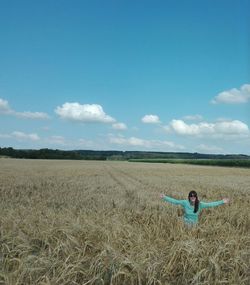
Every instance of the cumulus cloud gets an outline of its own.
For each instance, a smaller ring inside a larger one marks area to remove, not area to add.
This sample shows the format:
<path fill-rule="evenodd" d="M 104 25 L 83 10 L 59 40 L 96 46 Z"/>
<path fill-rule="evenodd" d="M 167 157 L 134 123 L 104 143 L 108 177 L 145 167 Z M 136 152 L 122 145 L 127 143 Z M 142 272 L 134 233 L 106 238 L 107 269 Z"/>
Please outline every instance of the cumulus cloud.
<path fill-rule="evenodd" d="M 186 123 L 182 120 L 172 120 L 169 127 L 174 132 L 179 135 L 190 136 L 195 136 L 202 137 L 206 136 L 213 137 L 219 137 L 236 136 L 249 136 L 250 132 L 248 126 L 244 123 L 238 120 L 226 121 L 220 121 L 213 123 L 203 122 L 196 124 L 188 124 Z"/>
<path fill-rule="evenodd" d="M 140 120 L 144 123 L 149 124 L 157 124 L 161 123 L 159 117 L 156 115 L 146 115 Z"/>
<path fill-rule="evenodd" d="M 213 133 L 213 124 L 211 124 L 204 122 L 197 124 L 188 124 L 186 123 L 182 120 L 172 120 L 170 124 L 170 126 L 174 132 L 180 135 L 192 135 L 209 134 Z"/>
<path fill-rule="evenodd" d="M 250 84 L 244 84 L 238 89 L 234 88 L 230 90 L 224 91 L 218 94 L 211 102 L 211 103 L 216 104 L 222 103 L 229 104 L 237 104 L 248 103 L 246 102 L 250 101 Z"/>
<path fill-rule="evenodd" d="M 118 130 L 126 130 L 127 128 L 126 124 L 122 123 L 114 123 L 112 126 L 113 129 Z"/>
<path fill-rule="evenodd" d="M 82 105 L 76 102 L 75 103 L 71 103 L 65 102 L 62 106 L 58 106 L 55 111 L 57 115 L 58 115 L 63 119 L 74 121 L 89 123 L 114 123 L 116 120 L 104 112 L 102 106 L 95 104 L 84 104 Z"/>
<path fill-rule="evenodd" d="M 0 98 L 0 114 L 9 115 L 11 115 L 19 118 L 30 119 L 41 119 L 39 120 L 49 119 L 49 118 L 48 114 L 41 112 L 32 112 L 26 111 L 22 112 L 18 112 L 12 109 L 9 105 L 8 101 L 4 100 Z"/>
<path fill-rule="evenodd" d="M 214 128 L 216 133 L 241 135 L 242 134 L 249 134 L 249 130 L 248 126 L 244 123 L 238 120 L 235 120 L 231 121 L 219 122 L 214 125 Z"/>
<path fill-rule="evenodd" d="M 113 136 L 111 135 L 109 139 L 110 143 L 124 146 L 125 147 L 131 147 L 129 146 L 136 147 L 141 147 L 145 148 L 150 149 L 173 150 L 181 150 L 185 149 L 183 146 L 175 144 L 174 142 L 169 141 L 151 140 L 147 140 L 135 137 L 132 137 L 126 138 L 122 136 Z"/>
<path fill-rule="evenodd" d="M 12 132 L 11 136 L 16 139 L 22 141 L 36 141 L 40 140 L 40 137 L 35 133 L 27 134 L 19 131 L 15 131 L 13 132 Z"/>

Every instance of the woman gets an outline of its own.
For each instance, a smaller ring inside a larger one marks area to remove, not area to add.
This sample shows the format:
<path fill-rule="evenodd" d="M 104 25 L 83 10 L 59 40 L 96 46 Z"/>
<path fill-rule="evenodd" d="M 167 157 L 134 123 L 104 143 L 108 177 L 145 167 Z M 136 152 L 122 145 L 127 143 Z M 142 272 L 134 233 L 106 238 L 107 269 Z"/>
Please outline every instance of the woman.
<path fill-rule="evenodd" d="M 211 202 L 207 203 L 199 201 L 197 193 L 195 191 L 191 191 L 188 196 L 188 200 L 179 200 L 166 196 L 163 194 L 160 195 L 160 198 L 167 202 L 169 202 L 176 205 L 181 205 L 184 209 L 184 220 L 185 224 L 190 225 L 194 225 L 198 223 L 198 216 L 202 209 L 219 206 L 219 205 L 228 204 L 230 199 L 226 198 L 225 198 L 219 201 Z"/>

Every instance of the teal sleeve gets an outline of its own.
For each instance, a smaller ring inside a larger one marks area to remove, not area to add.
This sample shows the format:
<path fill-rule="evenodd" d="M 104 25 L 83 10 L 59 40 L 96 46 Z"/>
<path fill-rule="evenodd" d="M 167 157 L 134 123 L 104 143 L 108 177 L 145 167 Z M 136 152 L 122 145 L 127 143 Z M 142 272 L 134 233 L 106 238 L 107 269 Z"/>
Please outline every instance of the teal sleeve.
<path fill-rule="evenodd" d="M 164 196 L 163 200 L 167 202 L 170 202 L 171 204 L 180 205 L 184 205 L 185 200 L 179 200 L 166 196 Z"/>
<path fill-rule="evenodd" d="M 206 208 L 215 207 L 221 205 L 225 204 L 224 203 L 224 201 L 222 200 L 219 201 L 211 202 L 204 203 L 206 202 L 200 202 L 200 207 L 202 208 Z"/>

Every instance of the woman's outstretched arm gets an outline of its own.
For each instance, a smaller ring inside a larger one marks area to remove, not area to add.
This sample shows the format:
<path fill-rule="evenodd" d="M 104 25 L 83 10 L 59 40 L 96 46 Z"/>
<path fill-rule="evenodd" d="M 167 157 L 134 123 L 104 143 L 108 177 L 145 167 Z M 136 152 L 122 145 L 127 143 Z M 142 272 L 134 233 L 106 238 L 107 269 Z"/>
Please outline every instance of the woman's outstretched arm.
<path fill-rule="evenodd" d="M 163 200 L 172 204 L 179 205 L 184 205 L 185 201 L 186 200 L 180 200 L 172 198 L 163 194 L 160 194 L 160 198 Z"/>
<path fill-rule="evenodd" d="M 212 202 L 200 202 L 200 207 L 202 208 L 206 208 L 215 207 L 221 205 L 230 203 L 229 202 L 229 198 L 225 198 L 223 199 L 218 201 Z"/>

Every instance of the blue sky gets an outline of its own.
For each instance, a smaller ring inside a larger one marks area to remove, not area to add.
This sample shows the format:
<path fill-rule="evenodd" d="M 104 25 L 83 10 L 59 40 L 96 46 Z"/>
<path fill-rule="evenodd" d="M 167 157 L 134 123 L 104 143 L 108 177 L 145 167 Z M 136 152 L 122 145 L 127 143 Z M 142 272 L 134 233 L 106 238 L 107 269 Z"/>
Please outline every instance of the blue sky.
<path fill-rule="evenodd" d="M 211 153 L 237 153 L 250 154 L 250 71 L 249 44 L 250 26 L 249 19 L 250 2 L 246 0 L 191 0 L 187 1 L 127 0 L 100 1 L 94 0 L 50 0 L 24 1 L 0 0 L 0 147 L 29 148 L 120 150 L 173 151 Z"/>

